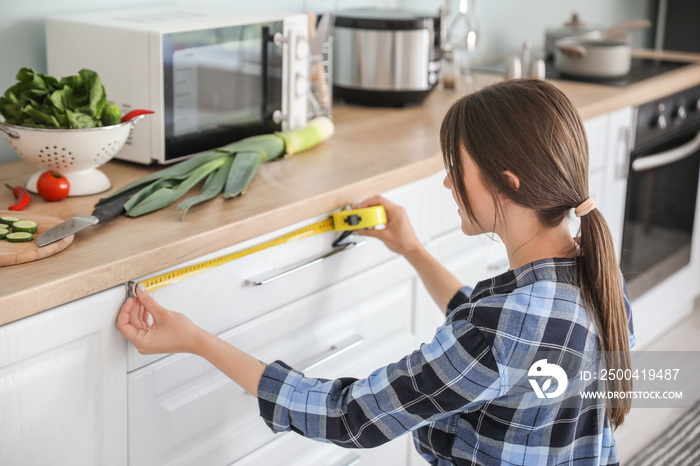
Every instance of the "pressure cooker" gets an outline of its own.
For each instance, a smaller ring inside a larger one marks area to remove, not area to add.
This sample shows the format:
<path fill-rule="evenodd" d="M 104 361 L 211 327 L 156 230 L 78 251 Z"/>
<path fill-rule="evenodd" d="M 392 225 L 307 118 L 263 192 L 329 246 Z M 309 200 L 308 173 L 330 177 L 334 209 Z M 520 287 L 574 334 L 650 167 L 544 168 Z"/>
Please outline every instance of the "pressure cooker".
<path fill-rule="evenodd" d="M 337 11 L 334 24 L 333 79 L 334 96 L 350 103 L 371 106 L 404 106 L 421 103 L 436 86 L 439 80 L 441 50 L 440 45 L 440 15 L 404 9 L 356 8 Z"/>

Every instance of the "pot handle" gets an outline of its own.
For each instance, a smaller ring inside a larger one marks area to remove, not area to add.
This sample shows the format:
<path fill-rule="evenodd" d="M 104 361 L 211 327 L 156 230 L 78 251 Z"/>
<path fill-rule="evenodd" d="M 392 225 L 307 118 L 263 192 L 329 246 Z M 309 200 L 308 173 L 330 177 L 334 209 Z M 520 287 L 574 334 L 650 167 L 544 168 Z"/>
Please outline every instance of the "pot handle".
<path fill-rule="evenodd" d="M 0 131 L 4 132 L 6 134 L 11 138 L 15 139 L 19 139 L 20 138 L 19 134 L 15 131 L 9 128 L 7 128 L 5 123 L 4 122 L 0 122 Z"/>
<path fill-rule="evenodd" d="M 612 26 L 604 31 L 604 35 L 609 36 L 619 36 L 623 32 L 627 31 L 644 29 L 648 28 L 652 25 L 650 21 L 646 19 L 638 19 L 640 20 L 635 20 L 623 22 Z"/>
<path fill-rule="evenodd" d="M 559 51 L 563 53 L 569 57 L 575 59 L 583 58 L 588 54 L 587 50 L 584 46 L 578 45 L 556 45 L 556 47 Z"/>

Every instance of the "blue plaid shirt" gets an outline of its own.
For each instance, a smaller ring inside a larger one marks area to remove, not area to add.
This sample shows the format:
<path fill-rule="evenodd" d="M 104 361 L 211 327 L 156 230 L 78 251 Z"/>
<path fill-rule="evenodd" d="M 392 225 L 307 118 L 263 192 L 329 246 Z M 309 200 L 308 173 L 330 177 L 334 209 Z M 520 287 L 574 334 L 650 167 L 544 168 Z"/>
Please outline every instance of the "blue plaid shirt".
<path fill-rule="evenodd" d="M 597 333 L 583 306 L 580 289 L 576 284 L 575 259 L 554 258 L 539 260 L 478 283 L 475 288 L 463 287 L 449 303 L 447 317 L 432 341 L 397 362 L 376 370 L 365 379 L 342 378 L 335 380 L 308 378 L 278 360 L 264 370 L 258 390 L 260 412 L 266 423 L 275 432 L 291 430 L 313 439 L 331 442 L 346 448 L 372 448 L 411 431 L 418 451 L 430 464 L 532 465 L 536 464 L 599 465 L 618 464 L 617 450 L 605 409 L 605 400 L 586 400 L 576 391 L 557 401 L 536 399 L 533 388 L 524 379 L 544 350 L 564 367 L 566 357 L 574 356 L 579 363 L 586 358 L 581 355 L 599 352 Z M 625 300 L 629 321 L 630 347 L 634 344 L 631 315 L 626 289 Z M 575 384 L 579 374 L 567 371 L 568 380 Z"/>

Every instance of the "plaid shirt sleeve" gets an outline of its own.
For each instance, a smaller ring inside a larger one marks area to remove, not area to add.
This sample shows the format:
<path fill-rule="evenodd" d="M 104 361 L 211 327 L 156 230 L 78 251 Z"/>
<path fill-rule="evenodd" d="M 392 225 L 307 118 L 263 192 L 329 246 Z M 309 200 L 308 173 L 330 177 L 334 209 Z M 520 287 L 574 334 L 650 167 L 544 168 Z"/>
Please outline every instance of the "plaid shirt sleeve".
<path fill-rule="evenodd" d="M 407 432 L 455 412 L 472 410 L 499 396 L 502 389 L 497 365 L 490 346 L 481 332 L 468 321 L 457 321 L 440 327 L 432 341 L 397 362 L 376 370 L 365 379 L 344 378 L 333 380 L 309 378 L 280 361 L 270 364 L 263 373 L 258 389 L 258 398 L 261 415 L 270 428 L 276 432 L 293 430 L 307 437 L 330 442 L 349 448 L 368 448 L 380 445 Z"/>
<path fill-rule="evenodd" d="M 467 303 L 470 299 L 471 295 L 473 291 L 473 288 L 469 286 L 464 286 L 458 290 L 447 305 L 446 314 L 448 316 L 456 309 L 463 304 Z"/>

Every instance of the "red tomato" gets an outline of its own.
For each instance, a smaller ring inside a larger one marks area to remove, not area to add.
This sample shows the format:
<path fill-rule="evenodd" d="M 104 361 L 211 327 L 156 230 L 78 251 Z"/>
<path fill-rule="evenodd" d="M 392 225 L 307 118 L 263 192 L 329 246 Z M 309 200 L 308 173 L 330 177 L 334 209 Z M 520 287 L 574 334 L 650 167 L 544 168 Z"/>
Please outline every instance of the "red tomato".
<path fill-rule="evenodd" d="M 63 199 L 68 196 L 70 188 L 68 179 L 59 173 L 52 171 L 46 171 L 40 175 L 37 181 L 37 191 L 46 201 L 57 201 Z"/>

